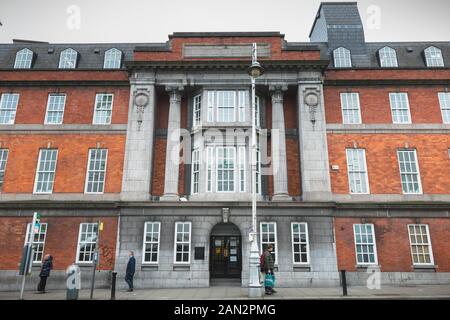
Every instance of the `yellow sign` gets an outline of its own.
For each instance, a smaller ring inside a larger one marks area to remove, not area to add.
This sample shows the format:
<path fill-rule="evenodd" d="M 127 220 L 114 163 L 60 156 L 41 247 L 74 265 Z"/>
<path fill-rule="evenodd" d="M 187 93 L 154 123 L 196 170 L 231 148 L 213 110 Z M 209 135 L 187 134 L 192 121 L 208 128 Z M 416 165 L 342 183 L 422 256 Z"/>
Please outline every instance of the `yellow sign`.
<path fill-rule="evenodd" d="M 102 231 L 103 231 L 103 222 L 100 222 L 99 225 L 99 230 Z"/>

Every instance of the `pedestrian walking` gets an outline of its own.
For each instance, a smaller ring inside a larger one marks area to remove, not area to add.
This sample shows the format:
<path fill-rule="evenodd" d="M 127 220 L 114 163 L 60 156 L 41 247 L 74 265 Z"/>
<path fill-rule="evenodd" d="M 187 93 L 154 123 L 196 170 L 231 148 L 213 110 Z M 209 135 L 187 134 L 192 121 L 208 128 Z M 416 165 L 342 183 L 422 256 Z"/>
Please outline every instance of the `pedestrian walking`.
<path fill-rule="evenodd" d="M 46 283 L 47 279 L 50 275 L 50 271 L 52 270 L 53 266 L 53 258 L 50 254 L 46 254 L 48 255 L 45 255 L 44 260 L 42 264 L 41 269 L 39 276 L 40 277 L 40 281 L 37 288 L 38 292 L 44 294 L 45 292 Z"/>
<path fill-rule="evenodd" d="M 128 292 L 132 292 L 133 290 L 133 279 L 135 272 L 135 268 L 136 262 L 133 251 L 130 251 L 129 254 L 129 259 L 127 264 L 125 280 L 127 283 L 129 287 Z"/>
<path fill-rule="evenodd" d="M 270 295 L 277 292 L 274 289 L 275 282 L 274 265 L 274 259 L 272 253 L 273 249 L 273 245 L 269 244 L 263 254 L 263 264 L 262 268 L 264 272 L 265 276 L 264 280 L 265 292 L 268 295 Z"/>

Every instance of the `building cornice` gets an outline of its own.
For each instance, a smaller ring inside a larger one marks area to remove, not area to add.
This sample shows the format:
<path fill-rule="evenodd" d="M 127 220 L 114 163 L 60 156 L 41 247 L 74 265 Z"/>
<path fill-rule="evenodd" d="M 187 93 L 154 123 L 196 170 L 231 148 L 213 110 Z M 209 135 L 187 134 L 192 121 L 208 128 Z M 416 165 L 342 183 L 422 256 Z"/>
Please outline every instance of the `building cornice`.
<path fill-rule="evenodd" d="M 175 202 L 148 201 L 144 202 L 140 201 L 56 201 L 43 200 L 31 200 L 27 201 L 0 201 L 0 216 L 3 210 L 14 209 L 25 210 L 52 209 L 132 209 L 155 208 L 225 208 L 251 208 L 251 202 L 221 201 L 173 201 Z M 402 210 L 431 211 L 435 210 L 440 211 L 444 210 L 448 212 L 450 209 L 450 201 L 413 201 L 409 202 L 405 201 L 393 202 L 307 202 L 297 201 L 283 202 L 261 201 L 257 204 L 260 209 L 281 209 L 285 208 L 298 209 L 322 209 L 343 211 L 344 210 Z"/>
<path fill-rule="evenodd" d="M 130 71 L 139 70 L 223 70 L 233 70 L 246 71 L 249 65 L 249 61 L 243 60 L 218 61 L 216 60 L 205 61 L 201 60 L 181 60 L 179 61 L 124 61 L 125 65 Z M 329 60 L 263 60 L 262 62 L 266 71 L 281 70 L 317 70 L 324 71 L 329 64 Z"/>

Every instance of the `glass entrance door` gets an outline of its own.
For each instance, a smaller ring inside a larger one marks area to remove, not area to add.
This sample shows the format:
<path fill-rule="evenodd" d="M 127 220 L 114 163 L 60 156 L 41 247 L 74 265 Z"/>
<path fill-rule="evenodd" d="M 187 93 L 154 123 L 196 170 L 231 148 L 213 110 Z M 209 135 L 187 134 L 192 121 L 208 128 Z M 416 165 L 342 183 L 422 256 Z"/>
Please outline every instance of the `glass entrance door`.
<path fill-rule="evenodd" d="M 210 261 L 210 270 L 211 278 L 240 278 L 241 276 L 242 265 L 241 246 L 241 237 L 237 236 L 211 236 Z"/>

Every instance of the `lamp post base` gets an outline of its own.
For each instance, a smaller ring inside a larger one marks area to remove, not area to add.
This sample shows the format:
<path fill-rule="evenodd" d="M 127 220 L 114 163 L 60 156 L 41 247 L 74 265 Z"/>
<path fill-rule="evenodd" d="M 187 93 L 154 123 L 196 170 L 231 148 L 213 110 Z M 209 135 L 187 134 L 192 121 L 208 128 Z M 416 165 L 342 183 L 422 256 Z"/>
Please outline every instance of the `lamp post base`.
<path fill-rule="evenodd" d="M 251 298 L 261 298 L 263 295 L 262 291 L 262 287 L 260 286 L 258 287 L 249 287 L 248 297 Z"/>
<path fill-rule="evenodd" d="M 251 237 L 252 241 L 251 242 L 251 247 L 249 263 L 250 267 L 249 282 L 249 298 L 261 298 L 262 296 L 261 286 L 259 277 L 260 275 L 259 254 L 256 236 L 256 234 L 252 232 Z"/>

